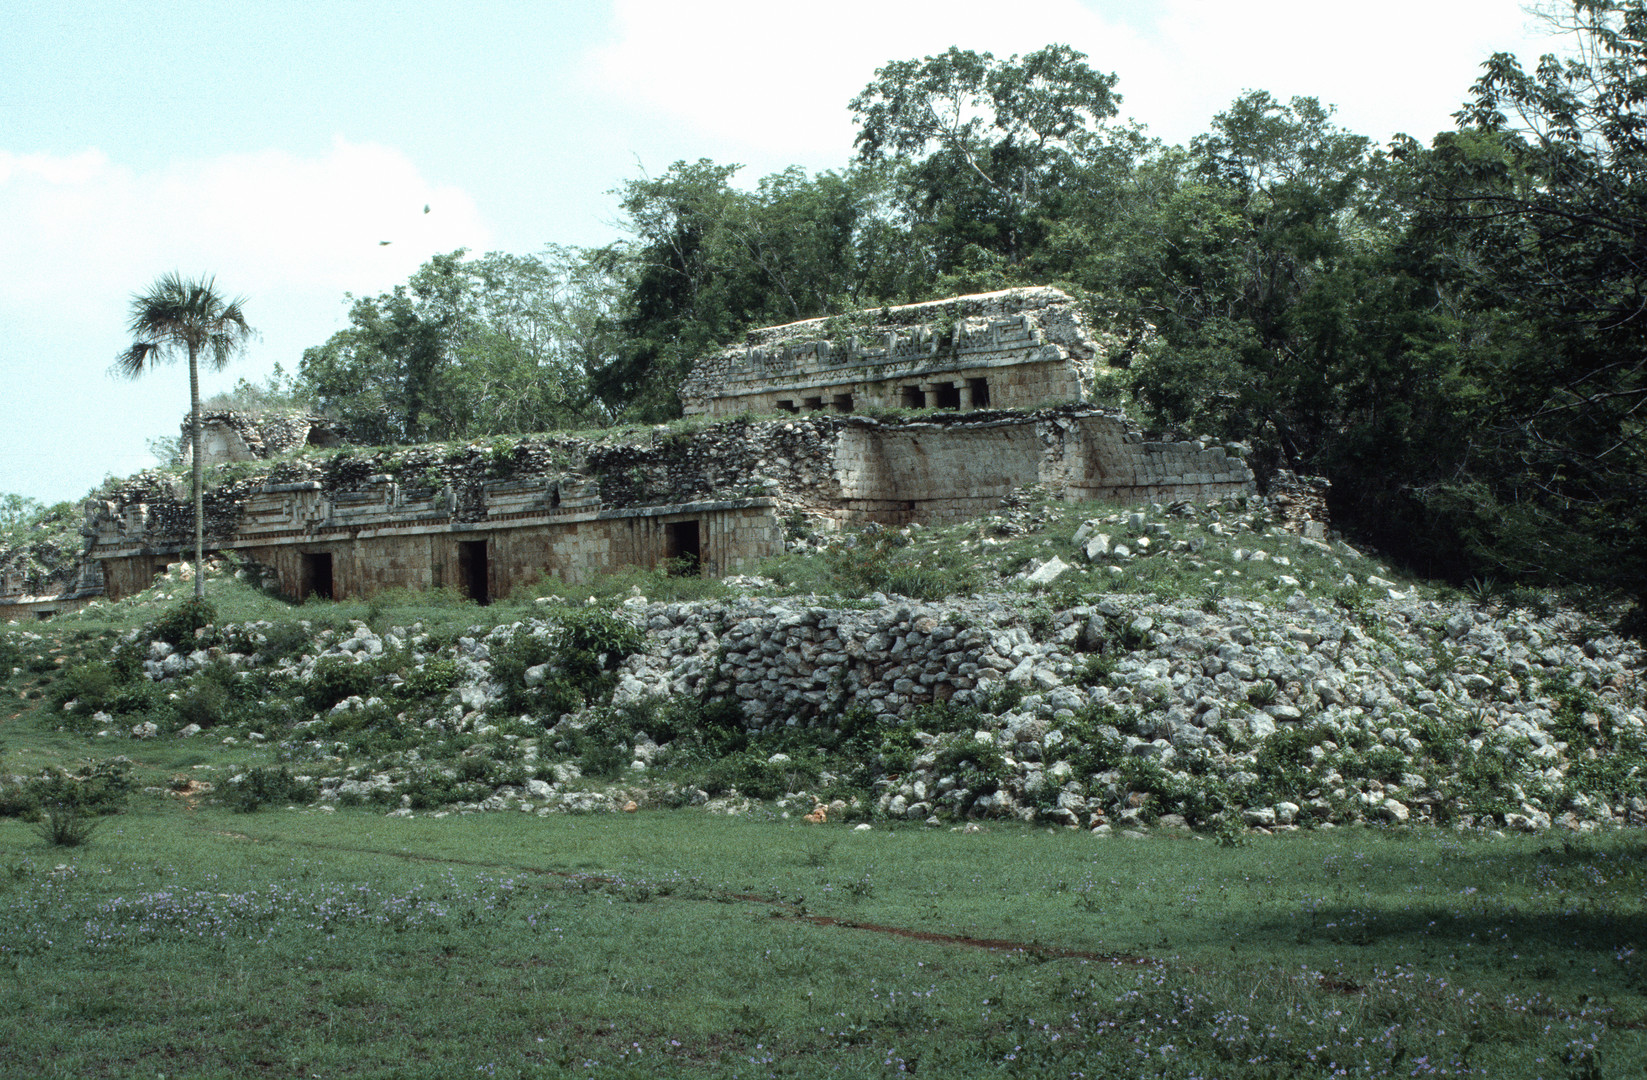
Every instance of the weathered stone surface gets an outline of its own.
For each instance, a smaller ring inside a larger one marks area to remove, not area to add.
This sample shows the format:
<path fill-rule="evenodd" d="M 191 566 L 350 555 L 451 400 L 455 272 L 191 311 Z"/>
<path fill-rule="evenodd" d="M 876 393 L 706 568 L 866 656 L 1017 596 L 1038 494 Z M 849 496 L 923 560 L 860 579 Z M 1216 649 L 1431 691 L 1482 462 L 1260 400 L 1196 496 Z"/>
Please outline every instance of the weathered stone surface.
<path fill-rule="evenodd" d="M 238 550 L 267 568 L 288 595 L 368 596 L 383 589 L 451 586 L 484 598 L 500 597 L 545 571 L 570 581 L 629 565 L 650 566 L 684 556 L 712 575 L 736 571 L 786 549 L 784 521 L 804 520 L 822 529 L 865 523 L 954 522 L 990 512 L 1026 485 L 1068 499 L 1212 498 L 1252 492 L 1252 474 L 1244 462 L 1200 443 L 1152 443 L 1119 411 L 1076 405 L 1034 413 L 943 413 L 898 420 L 822 415 L 772 421 L 732 421 L 689 435 L 655 434 L 598 441 L 551 435 L 522 440 L 503 456 L 484 448 L 408 448 L 271 462 L 265 474 L 218 487 L 206 496 L 206 529 L 213 547 Z M 90 561 L 100 565 L 110 598 L 137 592 L 192 546 L 192 512 L 184 488 L 168 476 L 142 473 L 86 508 Z"/>
<path fill-rule="evenodd" d="M 749 411 L 850 411 L 886 407 L 1033 408 L 1052 402 L 1087 398 L 1100 365 L 1127 345 L 1120 336 L 1093 334 L 1070 297 L 1056 289 L 1028 287 L 753 330 L 737 345 L 700 360 L 680 389 L 686 414 L 732 415 Z"/>

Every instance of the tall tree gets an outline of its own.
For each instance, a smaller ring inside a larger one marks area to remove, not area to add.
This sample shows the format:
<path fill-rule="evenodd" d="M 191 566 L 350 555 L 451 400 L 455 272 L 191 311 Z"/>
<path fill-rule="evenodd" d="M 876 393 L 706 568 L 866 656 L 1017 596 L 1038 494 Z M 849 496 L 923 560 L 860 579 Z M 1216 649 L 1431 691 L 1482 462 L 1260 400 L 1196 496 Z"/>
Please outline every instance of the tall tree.
<path fill-rule="evenodd" d="M 1601 586 L 1636 601 L 1636 618 L 1647 622 L 1647 188 L 1647 11 L 1641 0 L 1568 0 L 1556 22 L 1570 34 L 1577 52 L 1565 60 L 1546 55 L 1531 72 L 1506 53 L 1492 56 L 1459 118 L 1460 131 L 1441 137 L 1422 162 L 1423 200 L 1417 231 L 1448 261 L 1444 298 L 1474 320 L 1478 336 L 1469 353 L 1476 391 L 1468 420 L 1468 457 L 1454 482 L 1437 492 L 1436 506 L 1452 515 L 1480 561 L 1508 575 Z"/>
<path fill-rule="evenodd" d="M 885 170 L 872 168 L 808 175 L 797 166 L 761 179 L 753 192 L 732 186 L 737 167 L 705 160 L 675 163 L 664 175 L 629 181 L 619 190 L 632 237 L 602 253 L 612 272 L 624 281 L 621 350 L 595 377 L 595 390 L 613 412 L 644 420 L 663 420 L 679 413 L 675 392 L 692 361 L 755 325 L 787 322 L 836 312 L 873 302 L 896 302 L 909 294 L 912 281 L 923 280 L 885 212 Z"/>
<path fill-rule="evenodd" d="M 1043 239 L 1046 218 L 1067 193 L 1079 166 L 1103 146 L 1103 124 L 1117 114 L 1116 76 L 1093 71 L 1080 51 L 1058 44 L 1001 61 L 989 53 L 952 48 L 940 55 L 888 63 L 850 104 L 860 130 L 856 139 L 859 163 L 898 162 L 902 203 L 910 228 L 930 242 L 942 274 L 960 265 L 970 249 L 1017 264 Z"/>
<path fill-rule="evenodd" d="M 194 598 L 204 600 L 203 529 L 203 465 L 201 453 L 201 416 L 198 367 L 202 359 L 218 371 L 245 348 L 253 334 L 242 313 L 243 298 L 229 298 L 217 291 L 214 277 L 186 279 L 174 271 L 156 280 L 146 292 L 136 294 L 131 298 L 128 330 L 135 340 L 131 347 L 118 356 L 114 365 L 120 374 L 135 379 L 159 361 L 169 362 L 185 355 L 189 367 L 191 418 L 192 479 L 195 549 Z"/>
<path fill-rule="evenodd" d="M 349 326 L 303 354 L 295 386 L 347 423 L 357 438 L 386 443 L 550 429 L 587 415 L 589 372 L 606 359 L 615 286 L 586 255 L 571 249 L 551 248 L 540 257 L 495 253 L 471 259 L 462 250 L 433 257 L 404 284 L 376 297 L 350 298 Z"/>

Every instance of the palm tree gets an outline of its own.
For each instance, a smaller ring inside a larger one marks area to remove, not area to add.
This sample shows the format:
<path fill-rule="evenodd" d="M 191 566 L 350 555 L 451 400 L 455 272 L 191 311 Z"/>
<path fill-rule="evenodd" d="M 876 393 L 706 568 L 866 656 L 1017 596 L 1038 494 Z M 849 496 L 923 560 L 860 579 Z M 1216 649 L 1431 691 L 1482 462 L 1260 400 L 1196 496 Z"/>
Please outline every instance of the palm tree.
<path fill-rule="evenodd" d="M 192 489 L 195 543 L 194 597 L 204 600 L 203 531 L 203 476 L 198 362 L 202 357 L 216 370 L 222 369 L 232 357 L 242 352 L 253 335 L 242 314 L 243 298 L 225 298 L 215 288 L 215 278 L 183 279 L 176 271 L 158 278 L 146 292 L 132 295 L 129 328 L 135 343 L 116 358 L 115 371 L 134 379 L 158 361 L 174 361 L 180 354 L 188 356 L 191 402 Z"/>

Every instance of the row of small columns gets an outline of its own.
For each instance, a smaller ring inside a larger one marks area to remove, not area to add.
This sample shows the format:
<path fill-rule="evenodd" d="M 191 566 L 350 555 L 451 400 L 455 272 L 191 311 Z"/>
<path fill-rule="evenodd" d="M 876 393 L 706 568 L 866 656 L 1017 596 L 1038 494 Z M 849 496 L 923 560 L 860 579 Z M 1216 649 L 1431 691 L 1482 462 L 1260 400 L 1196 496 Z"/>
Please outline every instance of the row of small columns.
<path fill-rule="evenodd" d="M 972 378 L 959 385 L 951 381 L 922 383 L 903 386 L 901 404 L 908 408 L 928 408 L 955 409 L 987 407 L 991 402 L 987 380 L 983 378 Z"/>
<path fill-rule="evenodd" d="M 980 377 L 967 379 L 959 385 L 952 381 L 920 383 L 901 387 L 899 404 L 906 408 L 975 409 L 989 407 L 991 401 L 987 379 Z M 830 410 L 840 413 L 854 412 L 854 399 L 852 393 L 834 395 L 828 398 L 820 396 L 802 398 L 798 404 L 794 399 L 779 400 L 775 403 L 778 410 L 795 414 Z"/>

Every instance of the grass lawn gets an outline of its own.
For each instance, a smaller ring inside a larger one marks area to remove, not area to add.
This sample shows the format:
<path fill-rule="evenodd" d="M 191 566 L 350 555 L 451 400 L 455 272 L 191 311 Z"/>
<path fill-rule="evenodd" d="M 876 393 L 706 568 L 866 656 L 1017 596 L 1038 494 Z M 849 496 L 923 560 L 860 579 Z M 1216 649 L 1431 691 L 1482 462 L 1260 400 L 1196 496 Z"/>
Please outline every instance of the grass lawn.
<path fill-rule="evenodd" d="M 1167 1077 L 1383 1076 L 1624 1077 L 1647 1075 L 1647 982 L 1641 957 L 1645 871 L 1639 834 L 1463 840 L 1451 833 L 1338 830 L 1263 837 L 1238 848 L 1160 831 L 1141 841 L 1006 825 L 978 831 L 826 827 L 680 811 L 587 817 L 504 814 L 388 819 L 368 811 L 239 813 L 142 795 L 79 848 L 47 847 L 26 823 L 0 820 L 0 1074 L 7 1076 L 775 1076 L 848 1075 Z"/>

